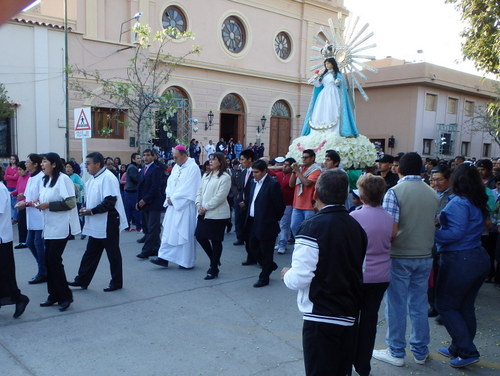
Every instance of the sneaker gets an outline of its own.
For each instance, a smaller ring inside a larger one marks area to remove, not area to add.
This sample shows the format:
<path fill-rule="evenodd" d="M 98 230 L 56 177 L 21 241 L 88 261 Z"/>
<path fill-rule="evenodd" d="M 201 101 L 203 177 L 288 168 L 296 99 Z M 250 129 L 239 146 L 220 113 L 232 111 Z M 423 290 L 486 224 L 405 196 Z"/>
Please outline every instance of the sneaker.
<path fill-rule="evenodd" d="M 427 359 L 428 359 L 428 355 L 427 355 L 422 359 L 417 359 L 414 355 L 414 360 L 416 364 L 423 365 L 424 365 Z"/>
<path fill-rule="evenodd" d="M 457 357 L 449 361 L 450 366 L 454 367 L 455 368 L 460 368 L 468 366 L 475 363 L 479 362 L 479 357 L 464 358 L 458 357 Z"/>
<path fill-rule="evenodd" d="M 275 245 L 274 249 L 275 251 L 279 249 L 279 245 Z"/>
<path fill-rule="evenodd" d="M 404 358 L 400 358 L 392 356 L 392 355 L 389 348 L 385 348 L 387 349 L 379 350 L 373 350 L 372 357 L 376 359 L 390 364 L 396 366 L 400 367 L 404 366 Z"/>
<path fill-rule="evenodd" d="M 132 231 L 130 227 L 128 227 L 124 229 L 125 232 L 129 232 Z"/>
<path fill-rule="evenodd" d="M 278 248 L 277 252 L 279 253 L 277 254 L 284 254 L 286 253 L 286 249 L 284 248 Z"/>
<path fill-rule="evenodd" d="M 452 355 L 447 347 L 441 347 L 437 349 L 437 352 L 442 355 L 448 358 L 454 358 L 454 356 Z"/>

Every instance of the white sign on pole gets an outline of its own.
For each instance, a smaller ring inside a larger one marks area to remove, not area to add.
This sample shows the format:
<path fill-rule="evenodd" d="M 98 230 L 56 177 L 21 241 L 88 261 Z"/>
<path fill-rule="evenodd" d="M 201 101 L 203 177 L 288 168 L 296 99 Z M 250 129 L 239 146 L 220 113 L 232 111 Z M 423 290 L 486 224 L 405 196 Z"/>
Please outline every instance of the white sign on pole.
<path fill-rule="evenodd" d="M 85 108 L 74 108 L 74 124 L 75 138 L 91 138 L 91 110 L 90 106 Z"/>

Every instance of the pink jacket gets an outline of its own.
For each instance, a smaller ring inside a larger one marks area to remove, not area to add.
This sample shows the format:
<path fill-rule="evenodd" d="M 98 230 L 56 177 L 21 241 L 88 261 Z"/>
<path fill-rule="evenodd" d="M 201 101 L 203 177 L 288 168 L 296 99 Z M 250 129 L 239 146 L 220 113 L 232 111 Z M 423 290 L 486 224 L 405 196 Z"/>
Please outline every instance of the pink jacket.
<path fill-rule="evenodd" d="M 19 176 L 17 167 L 13 167 L 9 165 L 6 169 L 4 179 L 5 179 L 7 188 L 16 188 L 17 182 Z"/>
<path fill-rule="evenodd" d="M 20 194 L 24 194 L 30 174 L 28 173 L 23 176 L 18 176 L 17 184 L 16 186 L 16 190 L 12 192 L 11 193 L 12 196 L 19 196 Z M 18 197 L 17 201 L 23 201 L 25 197 L 21 198 Z"/>

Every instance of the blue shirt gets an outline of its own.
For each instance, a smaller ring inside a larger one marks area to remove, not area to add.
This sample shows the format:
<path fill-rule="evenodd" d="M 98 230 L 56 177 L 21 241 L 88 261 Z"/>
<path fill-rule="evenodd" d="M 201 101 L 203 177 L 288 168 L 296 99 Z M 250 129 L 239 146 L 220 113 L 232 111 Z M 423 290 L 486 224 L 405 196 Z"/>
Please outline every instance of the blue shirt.
<path fill-rule="evenodd" d="M 455 251 L 470 250 L 481 246 L 481 235 L 486 226 L 486 222 L 480 209 L 472 204 L 467 198 L 454 195 L 450 195 L 448 203 L 442 211 L 440 215 L 440 222 L 441 226 L 435 233 L 435 239 L 437 246 L 438 252 Z"/>

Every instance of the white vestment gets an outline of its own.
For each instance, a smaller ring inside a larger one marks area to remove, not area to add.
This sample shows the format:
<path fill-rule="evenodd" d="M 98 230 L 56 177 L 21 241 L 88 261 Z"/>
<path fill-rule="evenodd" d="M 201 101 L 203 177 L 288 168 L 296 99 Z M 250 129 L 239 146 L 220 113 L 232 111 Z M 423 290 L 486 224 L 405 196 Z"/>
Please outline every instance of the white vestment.
<path fill-rule="evenodd" d="M 90 209 L 94 208 L 103 202 L 105 197 L 112 196 L 117 198 L 115 208 L 119 215 L 120 221 L 120 230 L 127 228 L 127 221 L 123 204 L 120 192 L 119 183 L 113 173 L 106 168 L 105 169 L 89 179 L 86 184 L 86 208 Z M 86 217 L 82 234 L 96 238 L 103 239 L 107 237 L 106 228 L 107 230 L 107 224 L 108 212 L 104 212 Z"/>
<path fill-rule="evenodd" d="M 164 206 L 167 208 L 163 222 L 163 231 L 161 240 L 161 244 L 158 254 L 159 258 L 173 262 L 183 267 L 190 268 L 194 266 L 196 259 L 196 240 L 194 235 L 197 222 L 197 213 L 195 203 L 196 195 L 201 182 L 201 173 L 199 168 L 193 158 L 188 158 L 186 162 L 181 166 L 176 163 L 167 182 L 166 193 L 166 198 Z M 170 198 L 172 205 L 167 204 Z"/>

